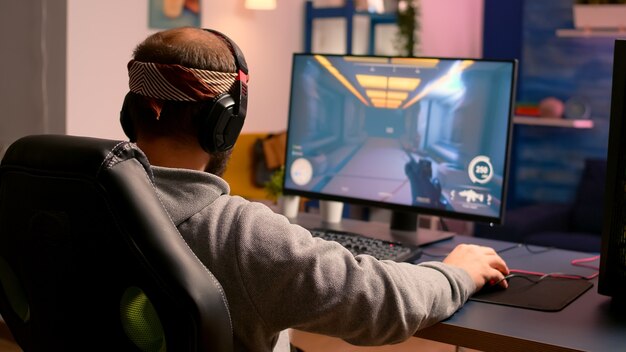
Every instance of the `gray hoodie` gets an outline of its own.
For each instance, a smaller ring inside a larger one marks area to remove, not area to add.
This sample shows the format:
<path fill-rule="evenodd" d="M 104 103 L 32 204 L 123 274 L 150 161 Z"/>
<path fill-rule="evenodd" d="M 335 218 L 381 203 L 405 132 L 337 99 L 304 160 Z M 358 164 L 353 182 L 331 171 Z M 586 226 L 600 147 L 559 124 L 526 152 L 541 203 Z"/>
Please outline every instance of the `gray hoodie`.
<path fill-rule="evenodd" d="M 417 265 L 378 260 L 366 255 L 354 256 L 339 244 L 312 237 L 307 229 L 290 223 L 284 216 L 275 213 L 265 205 L 229 195 L 229 185 L 222 179 L 209 173 L 179 169 L 153 167 L 157 192 L 180 232 L 195 253 L 220 282 L 226 294 L 233 323 L 236 348 L 243 351 L 271 351 L 276 343 L 280 332 L 289 328 L 338 337 L 356 345 L 376 345 L 396 343 L 411 337 L 417 330 L 431 325 L 450 316 L 463 305 L 476 288 L 466 271 L 437 262 L 428 262 Z"/>

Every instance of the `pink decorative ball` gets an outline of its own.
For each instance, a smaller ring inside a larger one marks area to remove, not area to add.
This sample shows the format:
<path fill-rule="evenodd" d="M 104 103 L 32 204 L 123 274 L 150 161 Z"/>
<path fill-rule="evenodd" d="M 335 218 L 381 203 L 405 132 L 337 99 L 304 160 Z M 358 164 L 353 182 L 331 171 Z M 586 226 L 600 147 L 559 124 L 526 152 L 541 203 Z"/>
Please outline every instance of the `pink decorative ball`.
<path fill-rule="evenodd" d="M 553 97 L 547 97 L 540 101 L 538 108 L 539 108 L 539 116 L 542 117 L 559 118 L 563 117 L 564 109 L 564 103 L 560 99 Z"/>

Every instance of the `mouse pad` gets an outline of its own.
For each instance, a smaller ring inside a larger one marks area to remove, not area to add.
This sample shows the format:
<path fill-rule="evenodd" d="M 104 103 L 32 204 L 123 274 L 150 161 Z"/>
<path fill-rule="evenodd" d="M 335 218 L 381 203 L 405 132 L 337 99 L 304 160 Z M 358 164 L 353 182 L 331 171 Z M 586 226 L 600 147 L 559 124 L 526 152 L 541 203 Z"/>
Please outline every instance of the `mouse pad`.
<path fill-rule="evenodd" d="M 516 276 L 508 279 L 509 287 L 506 289 L 490 287 L 479 291 L 472 296 L 470 300 L 516 307 L 544 311 L 557 311 L 561 310 L 593 286 L 591 282 L 584 280 L 548 277 L 538 281 L 539 277 L 532 275 L 522 275 L 516 274 Z M 527 276 L 530 280 L 519 276 Z"/>

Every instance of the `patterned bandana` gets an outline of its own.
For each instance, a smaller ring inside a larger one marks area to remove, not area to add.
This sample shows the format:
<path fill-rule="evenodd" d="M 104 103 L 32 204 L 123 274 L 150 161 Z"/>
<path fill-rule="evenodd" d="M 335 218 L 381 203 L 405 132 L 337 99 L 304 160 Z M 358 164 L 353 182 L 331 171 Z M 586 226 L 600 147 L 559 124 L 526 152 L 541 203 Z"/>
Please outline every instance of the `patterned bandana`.
<path fill-rule="evenodd" d="M 168 101 L 204 101 L 209 100 L 219 95 L 230 91 L 238 78 L 239 74 L 189 68 L 175 64 L 167 64 L 149 63 L 131 60 L 128 64 L 130 91 L 145 96 Z M 244 84 L 247 84 L 247 76 L 244 76 Z"/>

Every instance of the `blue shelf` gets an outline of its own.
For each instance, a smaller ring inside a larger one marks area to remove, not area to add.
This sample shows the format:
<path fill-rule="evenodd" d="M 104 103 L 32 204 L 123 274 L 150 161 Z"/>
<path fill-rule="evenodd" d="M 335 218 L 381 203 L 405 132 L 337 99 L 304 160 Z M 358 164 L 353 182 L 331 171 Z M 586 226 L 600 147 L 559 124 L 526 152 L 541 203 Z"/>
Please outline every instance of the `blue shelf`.
<path fill-rule="evenodd" d="M 559 127 L 566 128 L 589 129 L 594 127 L 594 121 L 591 119 L 576 119 L 554 118 L 531 117 L 523 116 L 515 116 L 513 122 L 516 124 L 527 125 L 540 126 Z"/>
<path fill-rule="evenodd" d="M 358 11 L 355 9 L 354 0 L 345 0 L 344 6 L 334 7 L 325 7 L 319 8 L 313 7 L 313 0 L 307 0 L 305 7 L 305 52 L 311 52 L 312 46 L 313 20 L 317 19 L 330 18 L 346 18 L 346 54 L 352 54 L 353 40 L 353 22 L 354 16 L 365 16 L 369 18 L 370 22 L 368 52 L 369 55 L 374 55 L 375 45 L 375 34 L 376 26 L 380 24 L 394 24 L 398 21 L 395 13 L 386 13 L 382 14 L 376 13 L 372 13 L 365 11 Z"/>

